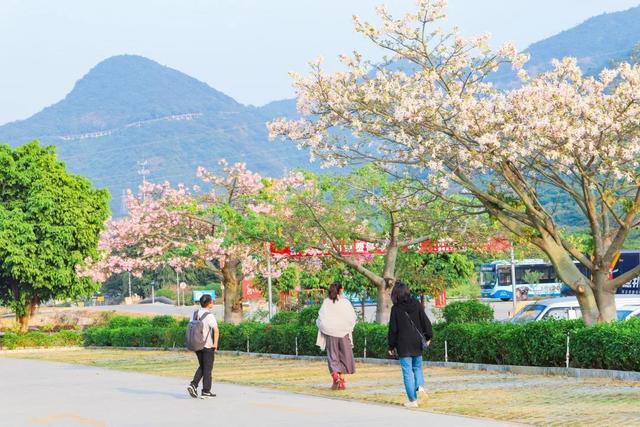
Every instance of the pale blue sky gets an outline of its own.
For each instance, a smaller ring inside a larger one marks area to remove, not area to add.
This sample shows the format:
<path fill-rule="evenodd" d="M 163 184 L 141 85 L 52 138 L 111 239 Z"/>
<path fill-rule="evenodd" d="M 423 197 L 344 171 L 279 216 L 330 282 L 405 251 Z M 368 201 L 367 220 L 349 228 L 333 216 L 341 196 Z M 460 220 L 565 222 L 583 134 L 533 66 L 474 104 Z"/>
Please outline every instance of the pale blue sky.
<path fill-rule="evenodd" d="M 320 55 L 325 57 L 330 67 L 335 66 L 335 55 L 355 49 L 372 54 L 368 43 L 352 32 L 351 14 L 372 18 L 375 5 L 385 2 L 393 12 L 407 11 L 415 7 L 413 0 L 56 0 L 0 0 L 0 124 L 24 118 L 63 98 L 77 80 L 98 62 L 110 56 L 125 53 L 142 55 L 191 75 L 228 94 L 243 103 L 258 105 L 293 95 L 287 71 L 304 71 L 308 61 Z M 495 42 L 512 41 L 520 48 L 569 28 L 596 14 L 626 9 L 638 5 L 640 0 L 450 0 L 450 25 L 459 25 L 467 35 L 491 31 Z"/>

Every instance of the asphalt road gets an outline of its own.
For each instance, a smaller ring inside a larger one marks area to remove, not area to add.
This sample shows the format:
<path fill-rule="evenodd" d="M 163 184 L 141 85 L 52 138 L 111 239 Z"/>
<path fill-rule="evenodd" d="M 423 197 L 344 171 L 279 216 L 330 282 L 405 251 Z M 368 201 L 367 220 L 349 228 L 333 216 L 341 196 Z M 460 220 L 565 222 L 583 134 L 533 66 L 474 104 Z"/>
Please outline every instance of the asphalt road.
<path fill-rule="evenodd" d="M 0 376 L 3 384 L 0 388 L 0 422 L 3 427 L 43 426 L 58 427 L 90 426 L 95 427 L 146 426 L 163 427 L 213 425 L 232 427 L 248 426 L 255 427 L 284 426 L 324 427 L 333 425 L 377 427 L 425 425 L 432 426 L 496 426 L 505 424 L 488 420 L 443 415 L 394 407 L 323 398 L 270 390 L 215 383 L 214 390 L 219 397 L 209 400 L 193 399 L 186 394 L 184 380 L 157 376 L 30 360 L 0 359 Z"/>
<path fill-rule="evenodd" d="M 91 310 L 114 310 L 118 312 L 129 313 L 154 314 L 165 314 L 181 316 L 191 316 L 197 307 L 195 306 L 177 306 L 158 303 L 154 304 L 118 305 L 113 305 L 90 307 L 84 308 Z M 496 320 L 501 320 L 508 319 L 512 310 L 512 302 L 493 301 L 487 302 L 494 310 Z M 375 321 L 375 306 L 367 306 L 365 309 L 365 315 L 368 321 Z M 223 309 L 222 305 L 214 305 L 214 314 L 218 320 L 223 319 Z M 428 305 L 426 312 L 433 321 L 430 305 Z M 355 310 L 360 311 L 359 305 Z"/>

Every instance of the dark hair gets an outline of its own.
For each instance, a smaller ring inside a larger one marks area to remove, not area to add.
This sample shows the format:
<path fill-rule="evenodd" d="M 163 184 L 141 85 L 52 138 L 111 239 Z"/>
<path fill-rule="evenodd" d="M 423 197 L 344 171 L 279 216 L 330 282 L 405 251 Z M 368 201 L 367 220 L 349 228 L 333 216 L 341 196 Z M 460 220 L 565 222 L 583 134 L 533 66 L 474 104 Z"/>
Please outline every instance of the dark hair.
<path fill-rule="evenodd" d="M 342 289 L 342 285 L 337 282 L 335 282 L 330 285 L 329 292 L 329 299 L 331 299 L 334 303 L 337 301 L 338 297 L 339 294 Z"/>
<path fill-rule="evenodd" d="M 200 298 L 199 300 L 201 307 L 205 308 L 211 303 L 212 299 L 212 297 L 208 294 L 203 294 Z"/>
<path fill-rule="evenodd" d="M 391 293 L 391 299 L 394 305 L 397 304 L 407 302 L 411 300 L 411 293 L 408 286 L 401 281 L 397 281 L 394 286 Z"/>

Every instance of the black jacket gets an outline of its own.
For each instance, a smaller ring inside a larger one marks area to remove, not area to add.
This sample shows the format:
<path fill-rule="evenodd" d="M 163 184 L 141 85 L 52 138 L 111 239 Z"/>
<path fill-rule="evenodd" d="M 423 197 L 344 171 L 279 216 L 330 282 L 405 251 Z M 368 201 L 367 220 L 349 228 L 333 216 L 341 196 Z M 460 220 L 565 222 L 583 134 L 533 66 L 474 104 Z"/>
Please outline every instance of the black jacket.
<path fill-rule="evenodd" d="M 421 341 L 416 328 L 422 333 L 427 340 L 432 339 L 432 328 L 431 323 L 426 315 L 422 306 L 418 301 L 412 299 L 409 301 L 396 304 L 392 307 L 390 318 L 388 332 L 388 342 L 390 350 L 396 349 L 398 357 L 414 357 L 422 354 L 421 347 Z M 415 328 L 413 327 L 409 318 L 413 321 Z"/>

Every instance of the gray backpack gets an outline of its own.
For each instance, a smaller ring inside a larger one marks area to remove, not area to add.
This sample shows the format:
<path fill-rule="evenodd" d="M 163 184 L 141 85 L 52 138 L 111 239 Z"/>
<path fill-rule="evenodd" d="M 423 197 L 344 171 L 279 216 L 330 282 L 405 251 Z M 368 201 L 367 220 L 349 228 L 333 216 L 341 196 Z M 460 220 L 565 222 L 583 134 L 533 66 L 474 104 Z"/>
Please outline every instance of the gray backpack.
<path fill-rule="evenodd" d="M 210 327 L 205 337 L 204 332 L 204 328 L 207 327 L 203 321 L 210 313 L 206 312 L 198 319 L 198 311 L 196 311 L 188 324 L 186 332 L 186 345 L 187 349 L 195 352 L 203 349 L 211 331 Z"/>

